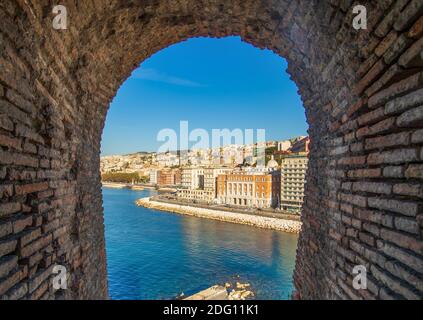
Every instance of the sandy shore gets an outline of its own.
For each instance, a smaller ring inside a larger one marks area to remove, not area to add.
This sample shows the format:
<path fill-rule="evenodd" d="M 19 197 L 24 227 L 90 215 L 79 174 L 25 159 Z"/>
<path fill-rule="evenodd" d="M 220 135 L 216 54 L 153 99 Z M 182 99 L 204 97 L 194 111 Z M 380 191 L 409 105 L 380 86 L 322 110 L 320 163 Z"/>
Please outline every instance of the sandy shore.
<path fill-rule="evenodd" d="M 277 230 L 292 233 L 299 233 L 301 228 L 301 222 L 297 221 L 252 215 L 243 213 L 237 213 L 211 209 L 193 207 L 186 205 L 181 205 L 152 201 L 149 196 L 148 198 L 143 198 L 136 201 L 136 205 L 161 211 L 165 211 L 204 218 L 228 222 L 248 225 L 263 228 Z"/>
<path fill-rule="evenodd" d="M 103 187 L 112 188 L 120 189 L 128 187 L 127 186 L 127 184 L 123 183 L 116 183 L 106 182 L 102 182 L 102 185 Z"/>
<path fill-rule="evenodd" d="M 102 186 L 108 188 L 122 189 L 124 188 L 133 190 L 137 191 L 141 191 L 145 189 L 145 186 L 126 184 L 128 183 L 120 183 L 106 182 L 102 182 Z"/>

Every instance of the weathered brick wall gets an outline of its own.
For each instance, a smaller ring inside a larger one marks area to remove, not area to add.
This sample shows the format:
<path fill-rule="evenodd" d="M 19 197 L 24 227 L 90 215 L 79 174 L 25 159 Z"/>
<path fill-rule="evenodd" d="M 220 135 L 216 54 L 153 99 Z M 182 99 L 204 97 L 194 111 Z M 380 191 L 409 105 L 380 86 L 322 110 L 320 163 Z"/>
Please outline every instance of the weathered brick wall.
<path fill-rule="evenodd" d="M 130 1 L 60 1 L 68 10 L 68 30 L 52 29 L 52 1 L 2 0 L 0 7 L 0 296 L 6 299 L 107 298 L 107 283 L 99 168 L 99 154 L 101 134 L 109 104 L 121 84 L 140 63 L 162 48 L 194 36 L 225 36 L 235 34 L 260 48 L 268 48 L 288 59 L 290 75 L 297 84 L 304 103 L 312 141 L 306 194 L 294 281 L 300 298 L 422 298 L 422 201 L 423 119 L 422 2 L 414 0 L 361 1 L 368 7 L 368 30 L 355 31 L 352 27 L 352 7 L 358 1 L 344 0 L 319 1 L 315 0 L 195 0 L 134 2 Z M 57 264 L 65 266 L 69 273 L 68 290 L 53 291 L 51 268 Z M 365 265 L 368 271 L 369 289 L 357 291 L 352 288 L 352 267 L 358 264 Z"/>

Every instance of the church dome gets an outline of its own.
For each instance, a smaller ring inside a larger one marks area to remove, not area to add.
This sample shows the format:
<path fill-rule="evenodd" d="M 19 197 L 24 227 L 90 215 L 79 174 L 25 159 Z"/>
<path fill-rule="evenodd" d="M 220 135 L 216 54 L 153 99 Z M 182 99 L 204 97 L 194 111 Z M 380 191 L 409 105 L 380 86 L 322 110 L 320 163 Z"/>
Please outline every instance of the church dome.
<path fill-rule="evenodd" d="M 276 160 L 274 160 L 274 156 L 272 154 L 271 159 L 267 164 L 268 169 L 269 168 L 272 168 L 273 169 L 278 167 L 278 164 Z"/>

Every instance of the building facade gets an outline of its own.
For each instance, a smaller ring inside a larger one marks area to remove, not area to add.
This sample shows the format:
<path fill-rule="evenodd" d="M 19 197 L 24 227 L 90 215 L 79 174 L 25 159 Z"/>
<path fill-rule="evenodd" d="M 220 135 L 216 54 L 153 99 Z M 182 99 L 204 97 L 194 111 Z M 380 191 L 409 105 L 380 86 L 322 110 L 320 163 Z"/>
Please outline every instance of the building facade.
<path fill-rule="evenodd" d="M 219 175 L 217 179 L 217 195 L 216 202 L 222 204 L 255 208 L 275 208 L 279 207 L 280 193 L 280 170 L 274 170 L 267 172 L 239 171 L 227 174 Z"/>
<path fill-rule="evenodd" d="M 184 168 L 182 171 L 182 185 L 183 189 L 178 190 L 177 196 L 180 198 L 190 200 L 196 200 L 210 203 L 214 201 L 216 197 L 216 180 L 218 175 L 223 174 L 232 170 L 233 169 L 222 167 L 207 167 L 205 168 Z"/>
<path fill-rule="evenodd" d="M 309 152 L 309 148 L 310 140 L 308 136 L 306 137 L 304 137 L 295 142 L 290 149 L 291 152 L 294 153 L 300 153 L 305 152 L 307 155 Z"/>
<path fill-rule="evenodd" d="M 180 199 L 209 203 L 213 202 L 215 198 L 215 194 L 214 191 L 210 190 L 192 189 L 178 189 L 177 192 L 177 197 Z"/>
<path fill-rule="evenodd" d="M 158 174 L 159 170 L 155 169 L 151 169 L 150 172 L 149 177 L 150 175 L 150 184 L 154 184 L 154 185 L 158 183 Z"/>
<path fill-rule="evenodd" d="M 204 189 L 204 168 L 199 167 L 201 168 L 183 168 L 182 171 L 182 187 L 186 188 L 187 189 Z"/>
<path fill-rule="evenodd" d="M 213 191 L 214 195 L 216 192 L 216 185 L 217 177 L 220 175 L 228 173 L 232 171 L 234 169 L 222 167 L 209 167 L 204 169 L 204 190 Z"/>
<path fill-rule="evenodd" d="M 178 169 L 165 169 L 158 171 L 157 178 L 157 184 L 160 186 L 171 186 L 180 185 L 181 183 L 181 171 Z"/>
<path fill-rule="evenodd" d="M 282 159 L 281 166 L 281 209 L 298 213 L 300 214 L 304 198 L 304 186 L 306 182 L 305 178 L 308 164 L 307 154 L 304 151 L 303 153 L 293 154 L 289 155 Z"/>
<path fill-rule="evenodd" d="M 276 150 L 281 151 L 286 151 L 290 149 L 292 145 L 291 142 L 292 141 L 287 140 L 283 141 L 278 142 L 278 149 Z"/>

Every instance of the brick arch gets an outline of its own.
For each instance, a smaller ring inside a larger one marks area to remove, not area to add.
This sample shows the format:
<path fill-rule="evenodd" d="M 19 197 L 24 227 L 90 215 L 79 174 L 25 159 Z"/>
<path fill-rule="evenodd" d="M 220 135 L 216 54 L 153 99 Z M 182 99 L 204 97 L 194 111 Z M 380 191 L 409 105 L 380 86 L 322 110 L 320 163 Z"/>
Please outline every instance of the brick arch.
<path fill-rule="evenodd" d="M 365 1 L 369 14 L 368 31 L 355 31 L 352 27 L 352 1 L 203 0 L 147 1 L 142 6 L 133 1 L 109 1 L 107 6 L 99 2 L 62 0 L 69 12 L 69 28 L 65 31 L 53 30 L 51 26 L 53 1 L 41 0 L 35 4 L 20 0 L 5 0 L 0 7 L 0 297 L 13 299 L 22 298 L 107 298 L 106 265 L 99 169 L 100 138 L 108 107 L 119 86 L 142 61 L 166 46 L 197 36 L 219 37 L 236 35 L 258 47 L 270 49 L 289 60 L 288 71 L 298 86 L 304 103 L 312 143 L 304 206 L 302 215 L 303 229 L 300 236 L 294 280 L 299 297 L 305 299 L 320 298 L 417 298 L 422 296 L 422 129 L 422 91 L 422 7 L 419 1 L 394 0 Z M 63 264 L 69 272 L 69 289 L 55 292 L 51 286 L 51 271 L 54 264 Z M 358 264 L 366 265 L 368 272 L 368 291 L 358 291 L 352 288 L 352 268 Z"/>

